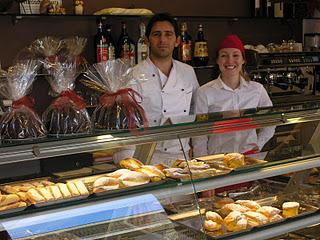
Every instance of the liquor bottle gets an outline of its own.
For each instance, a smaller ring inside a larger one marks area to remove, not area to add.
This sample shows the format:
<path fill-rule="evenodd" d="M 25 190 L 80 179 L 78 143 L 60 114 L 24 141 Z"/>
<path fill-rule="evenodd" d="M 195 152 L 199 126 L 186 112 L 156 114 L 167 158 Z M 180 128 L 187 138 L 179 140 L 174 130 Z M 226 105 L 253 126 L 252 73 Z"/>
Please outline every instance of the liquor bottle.
<path fill-rule="evenodd" d="M 139 25 L 140 32 L 140 36 L 137 42 L 137 63 L 139 63 L 146 59 L 148 57 L 149 53 L 149 48 L 148 48 L 146 36 L 145 37 L 146 27 L 145 25 L 142 21 Z"/>
<path fill-rule="evenodd" d="M 102 22 L 100 19 L 98 22 L 98 30 L 94 37 L 94 41 L 95 57 L 96 62 L 108 61 L 108 53 L 107 48 L 108 46 L 106 42 L 106 37 L 103 31 L 102 26 Z"/>
<path fill-rule="evenodd" d="M 274 8 L 272 0 L 267 0 L 267 3 L 266 16 L 270 18 L 274 17 Z"/>
<path fill-rule="evenodd" d="M 284 16 L 284 2 L 282 1 L 278 2 L 275 2 L 274 5 L 274 17 L 276 17 L 283 18 Z"/>
<path fill-rule="evenodd" d="M 127 31 L 127 26 L 125 22 L 122 22 L 122 31 L 118 41 L 118 57 L 123 59 L 126 60 L 130 61 L 130 65 L 133 66 L 135 63 L 135 46 L 133 42 L 130 38 Z"/>
<path fill-rule="evenodd" d="M 184 21 L 181 25 L 181 40 L 180 44 L 178 48 L 178 59 L 183 62 L 191 65 L 192 61 L 192 39 L 190 35 L 188 34 L 187 29 L 187 23 L 185 22 Z"/>
<path fill-rule="evenodd" d="M 204 37 L 203 27 L 200 23 L 198 26 L 198 31 L 197 38 L 195 42 L 194 51 L 194 58 L 193 58 L 195 66 L 203 66 L 207 65 L 209 58 L 208 53 L 208 49 L 207 42 Z"/>
<path fill-rule="evenodd" d="M 112 37 L 111 32 L 111 25 L 107 24 L 106 25 L 106 40 L 108 47 L 107 53 L 108 55 L 108 60 L 114 60 L 115 58 L 116 49 L 115 47 L 115 43 Z"/>

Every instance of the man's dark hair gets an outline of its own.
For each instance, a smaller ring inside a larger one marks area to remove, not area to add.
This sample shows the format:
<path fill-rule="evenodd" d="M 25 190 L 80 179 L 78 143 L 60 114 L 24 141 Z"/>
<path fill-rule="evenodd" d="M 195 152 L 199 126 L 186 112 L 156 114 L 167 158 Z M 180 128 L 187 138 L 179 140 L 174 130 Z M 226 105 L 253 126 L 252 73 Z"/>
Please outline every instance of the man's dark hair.
<path fill-rule="evenodd" d="M 179 35 L 179 30 L 177 22 L 169 13 L 160 13 L 155 15 L 149 20 L 146 30 L 146 37 L 149 38 L 151 31 L 152 28 L 156 22 L 160 22 L 167 21 L 174 27 L 175 34 L 177 38 Z"/>

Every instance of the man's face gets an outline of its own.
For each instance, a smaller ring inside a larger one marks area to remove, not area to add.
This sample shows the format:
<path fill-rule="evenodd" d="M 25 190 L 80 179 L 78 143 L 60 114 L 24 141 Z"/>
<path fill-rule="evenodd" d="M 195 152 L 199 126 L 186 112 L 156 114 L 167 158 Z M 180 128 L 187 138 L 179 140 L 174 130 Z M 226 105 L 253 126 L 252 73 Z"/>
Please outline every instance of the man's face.
<path fill-rule="evenodd" d="M 171 57 L 174 49 L 176 47 L 179 45 L 179 37 L 178 39 L 175 33 L 174 28 L 170 22 L 166 21 L 159 21 L 161 22 L 156 22 L 152 28 L 148 39 L 149 41 L 150 50 L 150 54 L 152 57 L 159 58 L 164 58 Z"/>

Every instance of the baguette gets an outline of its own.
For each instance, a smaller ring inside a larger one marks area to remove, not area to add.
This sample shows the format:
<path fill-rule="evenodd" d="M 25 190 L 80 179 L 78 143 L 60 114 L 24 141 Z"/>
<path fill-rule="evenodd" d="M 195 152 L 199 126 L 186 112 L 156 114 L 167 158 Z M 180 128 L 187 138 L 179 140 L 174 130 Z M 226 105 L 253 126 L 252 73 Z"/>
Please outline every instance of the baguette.
<path fill-rule="evenodd" d="M 32 188 L 32 189 L 29 190 L 26 194 L 29 201 L 34 204 L 34 203 L 43 202 L 45 201 L 45 199 L 37 190 Z"/>
<path fill-rule="evenodd" d="M 0 207 L 0 211 L 3 211 L 16 208 L 22 207 L 26 207 L 28 205 L 24 202 L 18 202 L 14 203 Z"/>
<path fill-rule="evenodd" d="M 112 187 L 112 186 L 116 187 L 114 189 L 120 188 L 119 187 L 119 179 L 110 177 L 100 177 L 102 178 L 98 178 L 93 184 L 93 188 L 95 188 L 103 186 L 107 186 Z"/>
<path fill-rule="evenodd" d="M 75 181 L 74 184 L 78 190 L 81 196 L 82 195 L 89 195 L 89 191 L 88 190 L 82 181 L 78 180 L 80 181 Z"/>
<path fill-rule="evenodd" d="M 10 194 L 8 195 L 1 195 L 0 200 L 0 207 L 3 206 L 15 203 L 19 201 L 20 201 L 20 199 L 18 195 L 14 194 Z"/>
<path fill-rule="evenodd" d="M 53 186 L 49 186 L 47 187 L 53 196 L 55 200 L 58 200 L 63 198 L 63 197 L 59 188 L 57 185 L 51 185 Z"/>
<path fill-rule="evenodd" d="M 66 184 L 70 192 L 73 197 L 81 195 L 80 194 L 80 193 L 74 183 L 70 182 L 66 182 L 68 183 Z"/>
<path fill-rule="evenodd" d="M 106 174 L 106 176 L 114 178 L 118 178 L 122 176 L 122 175 L 126 173 L 130 173 L 131 171 L 132 170 L 124 169 L 119 169 L 115 171 L 110 173 Z"/>
<path fill-rule="evenodd" d="M 69 190 L 66 184 L 60 183 L 58 183 L 57 186 L 59 187 L 60 191 L 62 194 L 63 198 L 68 198 L 72 197 L 72 195 Z"/>

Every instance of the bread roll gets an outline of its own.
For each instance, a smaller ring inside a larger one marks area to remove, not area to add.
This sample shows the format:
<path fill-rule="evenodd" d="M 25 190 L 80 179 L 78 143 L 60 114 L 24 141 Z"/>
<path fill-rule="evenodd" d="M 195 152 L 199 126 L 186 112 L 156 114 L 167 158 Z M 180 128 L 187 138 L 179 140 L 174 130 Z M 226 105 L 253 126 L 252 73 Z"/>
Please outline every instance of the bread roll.
<path fill-rule="evenodd" d="M 70 182 L 66 182 L 68 183 L 66 184 L 69 191 L 73 197 L 80 196 L 80 193 L 74 183 Z"/>
<path fill-rule="evenodd" d="M 224 216 L 226 216 L 233 211 L 244 212 L 250 211 L 250 209 L 244 206 L 238 204 L 232 203 L 228 204 L 227 204 L 222 207 L 219 212 Z"/>
<path fill-rule="evenodd" d="M 46 201 L 51 201 L 55 199 L 49 190 L 44 187 L 39 188 L 35 189 L 38 190 L 39 193 L 44 197 Z"/>
<path fill-rule="evenodd" d="M 15 203 L 19 201 L 20 201 L 20 199 L 18 195 L 14 194 L 10 194 L 8 195 L 1 195 L 0 198 L 0 207 L 3 206 Z"/>
<path fill-rule="evenodd" d="M 20 200 L 25 201 L 29 200 L 28 199 L 26 193 L 27 192 L 19 192 L 15 194 L 18 195 L 20 199 Z"/>
<path fill-rule="evenodd" d="M 80 181 L 75 181 L 74 183 L 80 194 L 81 195 L 89 195 L 89 191 L 88 190 L 82 181 L 78 180 Z"/>
<path fill-rule="evenodd" d="M 156 182 L 166 178 L 164 174 L 160 170 L 153 166 L 147 165 L 149 166 L 145 165 L 140 168 L 135 170 L 135 171 L 147 174 L 150 178 L 152 182 Z"/>
<path fill-rule="evenodd" d="M 108 186 L 112 187 L 113 185 L 114 189 L 120 188 L 119 187 L 119 179 L 110 177 L 100 177 L 102 178 L 98 178 L 93 184 L 93 188 L 96 188 L 104 186 Z"/>
<path fill-rule="evenodd" d="M 224 162 L 227 167 L 233 168 L 237 168 L 245 165 L 244 159 L 244 155 L 239 153 L 229 153 L 224 156 Z"/>
<path fill-rule="evenodd" d="M 110 173 L 106 174 L 106 176 L 114 178 L 118 178 L 122 176 L 122 175 L 126 173 L 130 173 L 131 171 L 132 170 L 124 169 L 119 169 L 115 171 Z"/>
<path fill-rule="evenodd" d="M 18 186 L 4 185 L 5 186 L 1 187 L 1 190 L 5 192 L 6 193 L 10 194 L 14 194 L 18 192 L 20 192 L 20 188 Z"/>
<path fill-rule="evenodd" d="M 233 231 L 231 232 L 239 231 L 243 230 L 247 228 L 248 222 L 246 216 L 242 213 L 238 211 L 231 211 L 224 220 L 224 224 L 228 231 Z"/>
<path fill-rule="evenodd" d="M 58 183 L 57 186 L 59 187 L 60 191 L 62 194 L 63 198 L 68 198 L 72 197 L 72 195 L 68 188 L 66 184 L 60 183 Z"/>
<path fill-rule="evenodd" d="M 206 211 L 206 218 L 207 220 L 211 220 L 219 224 L 222 224 L 223 222 L 223 220 L 221 216 L 217 213 L 212 211 L 208 211 L 207 213 Z"/>
<path fill-rule="evenodd" d="M 0 211 L 3 211 L 16 208 L 22 207 L 26 207 L 28 205 L 24 202 L 20 202 L 22 201 L 18 202 L 7 205 L 0 207 Z"/>
<path fill-rule="evenodd" d="M 37 190 L 32 188 L 33 189 L 29 189 L 27 193 L 26 193 L 28 200 L 32 203 L 44 202 L 46 200 Z"/>
<path fill-rule="evenodd" d="M 163 164 L 155 164 L 154 167 L 155 167 L 161 171 L 163 172 L 164 169 L 169 168 L 169 167 Z"/>
<path fill-rule="evenodd" d="M 55 200 L 59 200 L 63 198 L 62 194 L 58 186 L 56 185 L 52 185 L 47 187 L 49 189 Z"/>
<path fill-rule="evenodd" d="M 283 202 L 282 208 L 283 212 L 282 213 L 285 218 L 293 217 L 298 215 L 299 211 L 300 204 L 297 202 L 285 202 L 284 204 Z"/>
<path fill-rule="evenodd" d="M 221 224 L 218 224 L 218 223 L 211 220 L 205 220 L 204 224 L 204 228 L 208 231 L 216 231 L 221 229 Z"/>
<path fill-rule="evenodd" d="M 270 222 L 273 222 L 282 220 L 284 218 L 280 215 L 278 214 L 276 214 L 271 217 L 269 219 Z"/>
<path fill-rule="evenodd" d="M 224 198 L 223 198 L 215 202 L 214 203 L 214 208 L 220 209 L 221 208 L 225 205 L 227 204 L 234 203 L 234 200 L 230 198 L 226 197 Z"/>
<path fill-rule="evenodd" d="M 132 171 L 132 172 L 124 174 L 119 178 L 120 183 L 120 187 L 128 187 L 140 185 L 149 183 L 150 182 L 150 178 L 147 174 L 143 173 L 137 172 Z"/>
<path fill-rule="evenodd" d="M 257 203 L 257 202 L 250 200 L 238 200 L 234 203 L 239 204 L 248 208 L 252 211 L 255 211 L 261 207 L 260 204 Z"/>
<path fill-rule="evenodd" d="M 244 214 L 247 218 L 248 224 L 250 227 L 254 227 L 268 223 L 268 221 L 269 221 L 267 217 L 261 213 L 258 212 L 249 211 L 244 213 Z"/>
<path fill-rule="evenodd" d="M 134 158 L 128 158 L 121 160 L 119 163 L 122 168 L 126 168 L 132 170 L 134 170 L 139 168 L 144 165 L 138 160 Z"/>
<path fill-rule="evenodd" d="M 256 211 L 263 214 L 270 219 L 271 217 L 272 219 L 272 216 L 279 214 L 281 211 L 277 208 L 270 206 L 264 206 L 260 208 Z"/>

